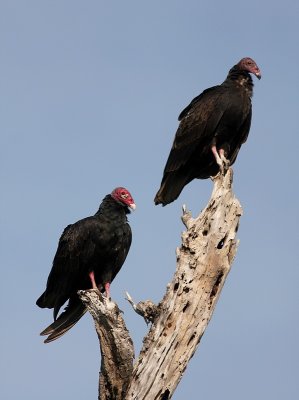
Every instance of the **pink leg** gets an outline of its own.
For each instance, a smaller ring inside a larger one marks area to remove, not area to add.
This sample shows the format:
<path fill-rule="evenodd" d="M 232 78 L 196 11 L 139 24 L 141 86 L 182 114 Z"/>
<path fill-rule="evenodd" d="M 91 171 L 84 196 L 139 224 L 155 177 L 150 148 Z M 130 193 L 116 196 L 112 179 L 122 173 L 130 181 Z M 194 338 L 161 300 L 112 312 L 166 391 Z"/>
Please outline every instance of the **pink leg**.
<path fill-rule="evenodd" d="M 95 280 L 94 273 L 92 270 L 89 274 L 90 279 L 92 284 L 92 289 L 97 289 L 97 286 Z"/>
<path fill-rule="evenodd" d="M 220 156 L 218 153 L 216 146 L 215 145 L 211 147 L 212 152 L 215 158 L 217 164 L 218 164 L 221 168 L 223 164 Z M 220 155 L 222 151 L 223 154 L 223 151 L 224 150 L 220 149 Z"/>
<path fill-rule="evenodd" d="M 106 298 L 109 299 L 110 299 L 110 284 L 108 281 L 107 284 L 106 282 L 104 286 L 105 290 Z"/>

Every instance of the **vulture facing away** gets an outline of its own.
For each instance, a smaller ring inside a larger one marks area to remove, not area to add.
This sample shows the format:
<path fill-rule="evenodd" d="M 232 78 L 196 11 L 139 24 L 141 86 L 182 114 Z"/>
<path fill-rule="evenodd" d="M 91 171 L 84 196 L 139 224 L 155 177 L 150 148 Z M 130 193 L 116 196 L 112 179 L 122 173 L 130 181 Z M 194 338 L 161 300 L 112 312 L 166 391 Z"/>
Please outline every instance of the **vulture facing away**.
<path fill-rule="evenodd" d="M 156 204 L 166 205 L 177 199 L 185 185 L 196 178 L 205 179 L 215 175 L 220 171 L 224 171 L 228 165 L 232 165 L 235 161 L 241 146 L 246 140 L 250 129 L 252 109 L 251 104 L 251 99 L 253 92 L 253 82 L 250 74 L 254 74 L 260 80 L 261 74 L 255 61 L 247 57 L 242 59 L 231 68 L 225 81 L 220 85 L 209 88 L 193 99 L 189 105 L 181 112 L 178 119 L 180 123 L 165 167 L 160 189 L 157 193 L 154 200 Z"/>
<path fill-rule="evenodd" d="M 49 336 L 44 343 L 50 342 L 60 337 L 76 324 L 87 310 L 77 295 L 77 290 L 93 288 L 106 293 L 106 297 L 110 299 L 110 284 L 121 268 L 126 258 L 131 244 L 132 236 L 131 229 L 128 223 L 126 215 L 136 208 L 133 198 L 126 188 L 118 187 L 104 198 L 96 214 L 78 221 L 66 227 L 59 241 L 58 247 L 47 282 L 46 290 L 39 298 L 36 303 L 40 308 L 54 308 L 54 322 L 40 334 Z M 64 311 L 57 317 L 60 309 L 68 299 L 68 304 Z"/>

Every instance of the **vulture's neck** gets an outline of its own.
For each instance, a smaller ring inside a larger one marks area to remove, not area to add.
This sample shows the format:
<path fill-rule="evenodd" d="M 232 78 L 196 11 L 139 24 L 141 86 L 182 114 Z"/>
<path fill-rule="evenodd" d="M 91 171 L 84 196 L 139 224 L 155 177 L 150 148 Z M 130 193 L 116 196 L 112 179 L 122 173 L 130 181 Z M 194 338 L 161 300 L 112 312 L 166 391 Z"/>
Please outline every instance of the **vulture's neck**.
<path fill-rule="evenodd" d="M 111 195 L 107 195 L 103 200 L 95 216 L 106 215 L 114 216 L 115 218 L 127 221 L 126 214 L 130 214 L 130 212 L 129 208 L 119 203 L 112 198 Z"/>
<path fill-rule="evenodd" d="M 235 65 L 229 72 L 229 73 L 224 83 L 232 83 L 243 89 L 247 92 L 249 97 L 252 97 L 253 93 L 253 85 L 254 87 L 253 81 L 250 74 L 248 72 L 239 70 Z"/>

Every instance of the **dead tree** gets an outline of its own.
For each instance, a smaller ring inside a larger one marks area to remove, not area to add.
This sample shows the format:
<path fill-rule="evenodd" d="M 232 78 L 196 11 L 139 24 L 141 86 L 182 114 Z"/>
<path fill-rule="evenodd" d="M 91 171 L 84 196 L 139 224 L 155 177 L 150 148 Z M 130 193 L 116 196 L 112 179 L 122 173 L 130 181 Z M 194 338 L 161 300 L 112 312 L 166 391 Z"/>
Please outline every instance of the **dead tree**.
<path fill-rule="evenodd" d="M 166 400 L 171 398 L 185 370 L 190 359 L 193 355 L 210 320 L 226 278 L 230 270 L 237 248 L 236 234 L 242 210 L 239 202 L 232 193 L 232 182 L 233 172 L 230 168 L 225 175 L 220 174 L 215 177 L 212 195 L 206 207 L 197 218 L 192 218 L 190 212 L 183 207 L 182 220 L 187 229 L 182 235 L 182 244 L 177 250 L 177 262 L 176 271 L 161 302 L 156 306 L 149 301 L 135 305 L 130 297 L 128 298 L 135 310 L 151 323 L 150 329 L 143 341 L 143 346 L 137 360 L 133 363 L 134 353 L 133 344 L 121 314 L 116 304 L 107 300 L 93 290 L 78 292 L 94 319 L 100 343 L 102 359 L 99 386 L 99 400 Z"/>

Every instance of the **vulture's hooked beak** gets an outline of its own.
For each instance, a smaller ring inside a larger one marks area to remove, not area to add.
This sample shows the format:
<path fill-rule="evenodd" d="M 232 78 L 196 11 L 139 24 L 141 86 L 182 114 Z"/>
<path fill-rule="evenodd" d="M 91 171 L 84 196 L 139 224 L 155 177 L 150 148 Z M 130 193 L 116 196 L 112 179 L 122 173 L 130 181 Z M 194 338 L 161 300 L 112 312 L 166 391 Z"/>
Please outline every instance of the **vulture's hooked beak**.
<path fill-rule="evenodd" d="M 134 212 L 136 208 L 136 205 L 137 204 L 133 203 L 128 206 L 131 208 Z"/>
<path fill-rule="evenodd" d="M 260 71 L 258 70 L 255 74 L 256 77 L 260 80 L 262 76 Z"/>

